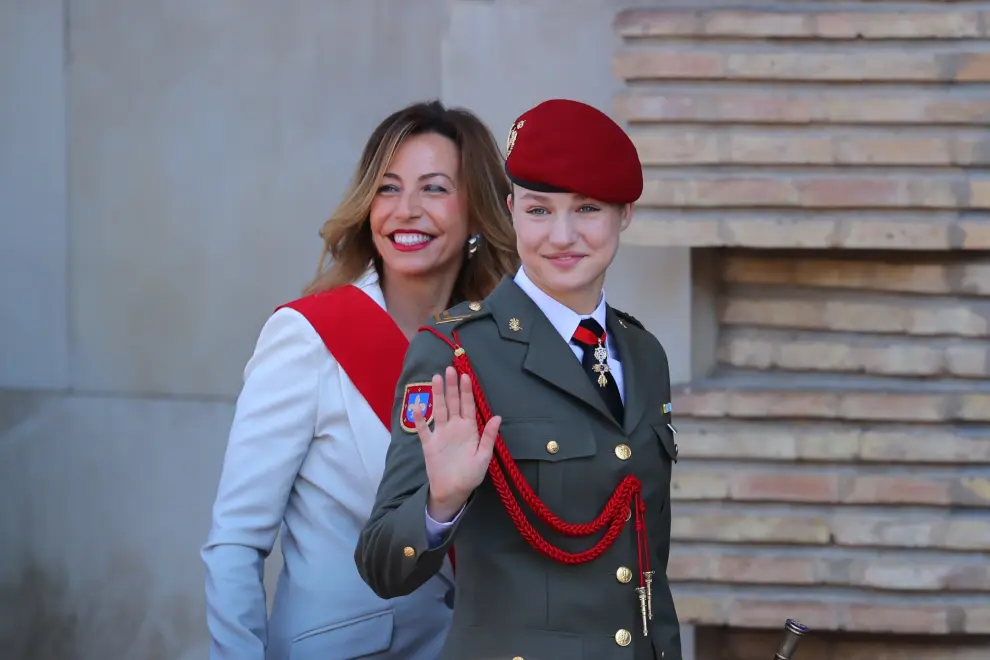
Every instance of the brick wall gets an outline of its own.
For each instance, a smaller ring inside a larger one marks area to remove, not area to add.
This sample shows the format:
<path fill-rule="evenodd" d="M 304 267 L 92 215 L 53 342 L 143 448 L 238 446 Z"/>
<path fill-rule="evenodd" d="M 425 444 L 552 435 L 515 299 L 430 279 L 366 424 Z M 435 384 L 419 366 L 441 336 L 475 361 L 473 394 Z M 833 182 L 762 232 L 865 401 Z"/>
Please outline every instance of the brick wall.
<path fill-rule="evenodd" d="M 772 656 L 785 618 L 797 618 L 817 631 L 798 655 L 799 660 L 967 660 L 990 657 L 990 165 L 990 3 L 980 2 L 821 2 L 739 3 L 723 9 L 626 10 L 615 21 L 625 45 L 615 56 L 615 71 L 627 84 L 615 104 L 644 158 L 646 189 L 626 242 L 643 245 L 688 246 L 706 252 L 708 297 L 714 329 L 709 365 L 673 400 L 681 459 L 672 482 L 674 543 L 669 570 L 682 620 L 697 625 L 698 660 L 747 660 Z"/>
<path fill-rule="evenodd" d="M 678 605 L 686 617 L 698 623 L 777 628 L 789 615 L 819 629 L 873 632 L 990 634 L 990 529 L 990 341 L 990 267 L 982 254 L 960 252 L 942 256 L 915 253 L 834 255 L 813 251 L 793 253 L 732 249 L 719 258 L 718 316 L 720 327 L 716 370 L 680 391 L 674 401 L 681 460 L 671 485 L 675 509 L 670 577 L 678 583 Z"/>
<path fill-rule="evenodd" d="M 616 74 L 627 82 L 627 91 L 616 100 L 616 114 L 627 122 L 648 169 L 639 222 L 628 231 L 628 241 L 649 245 L 796 247 L 805 248 L 990 249 L 990 140 L 986 128 L 990 118 L 990 10 L 985 3 L 957 2 L 900 3 L 875 0 L 859 3 L 794 1 L 766 10 L 740 8 L 724 10 L 647 10 L 622 12 L 615 23 L 626 44 L 613 60 Z"/>

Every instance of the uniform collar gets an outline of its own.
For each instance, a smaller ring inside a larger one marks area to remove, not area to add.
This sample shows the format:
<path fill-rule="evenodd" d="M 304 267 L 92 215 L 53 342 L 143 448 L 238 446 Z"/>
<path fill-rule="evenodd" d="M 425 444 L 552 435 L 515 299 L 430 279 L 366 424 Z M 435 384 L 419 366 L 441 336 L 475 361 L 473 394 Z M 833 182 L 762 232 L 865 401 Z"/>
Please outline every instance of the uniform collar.
<path fill-rule="evenodd" d="M 613 422 L 617 423 L 575 356 L 570 339 L 582 316 L 556 303 L 533 284 L 521 270 L 514 278 L 507 275 L 485 300 L 485 307 L 490 313 L 502 340 L 526 345 L 522 366 L 523 370 L 584 401 Z M 598 307 L 605 312 L 599 322 L 608 329 L 607 347 L 610 361 L 623 355 L 633 356 L 645 349 L 638 332 L 625 325 L 605 303 L 604 296 Z M 630 359 L 628 365 L 623 364 L 623 372 L 626 379 L 627 402 L 624 428 L 631 431 L 642 418 L 648 389 L 643 380 L 646 376 Z M 560 329 L 566 319 L 568 325 Z"/>
<path fill-rule="evenodd" d="M 598 322 L 603 329 L 607 327 L 607 310 L 604 290 L 601 294 L 598 305 L 590 315 L 581 315 L 554 299 L 532 282 L 526 273 L 524 267 L 520 267 L 514 278 L 516 284 L 536 305 L 543 313 L 557 332 L 566 342 L 570 342 L 581 321 L 586 318 L 592 318 Z"/>

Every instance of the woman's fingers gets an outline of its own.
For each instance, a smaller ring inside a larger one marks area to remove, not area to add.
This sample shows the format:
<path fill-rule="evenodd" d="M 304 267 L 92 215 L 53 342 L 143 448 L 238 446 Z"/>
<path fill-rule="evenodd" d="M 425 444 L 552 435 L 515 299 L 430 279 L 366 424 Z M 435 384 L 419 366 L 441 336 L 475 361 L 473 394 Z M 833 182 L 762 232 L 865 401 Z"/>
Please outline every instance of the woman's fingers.
<path fill-rule="evenodd" d="M 479 440 L 478 448 L 478 452 L 486 457 L 489 460 L 493 452 L 494 445 L 498 437 L 502 418 L 496 415 L 491 418 L 486 424 Z"/>
<path fill-rule="evenodd" d="M 460 387 L 459 391 L 460 409 L 462 417 L 474 423 L 476 422 L 476 409 L 472 387 L 471 378 L 466 374 L 462 374 L 460 378 Z"/>
<path fill-rule="evenodd" d="M 447 367 L 446 372 L 446 386 L 448 415 L 449 419 L 454 419 L 461 416 L 461 404 L 458 386 L 458 379 L 456 371 L 453 367 Z"/>
<path fill-rule="evenodd" d="M 447 406 L 445 402 L 444 387 L 444 379 L 439 375 L 434 375 L 431 382 L 432 388 L 434 421 L 437 425 L 447 423 L 448 415 Z"/>
<path fill-rule="evenodd" d="M 422 444 L 429 444 L 432 438 L 432 433 L 421 410 L 417 406 L 413 410 L 413 419 L 416 430 Z"/>

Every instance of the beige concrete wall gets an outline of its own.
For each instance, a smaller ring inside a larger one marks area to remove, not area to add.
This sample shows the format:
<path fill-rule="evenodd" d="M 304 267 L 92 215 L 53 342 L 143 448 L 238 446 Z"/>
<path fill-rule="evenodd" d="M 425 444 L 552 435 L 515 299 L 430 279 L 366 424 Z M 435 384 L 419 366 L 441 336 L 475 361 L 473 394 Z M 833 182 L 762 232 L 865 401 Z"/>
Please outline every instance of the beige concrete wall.
<path fill-rule="evenodd" d="M 10 0 L 0 4 L 0 373 L 0 644 L 12 657 L 150 660 L 206 657 L 199 555 L 242 369 L 261 325 L 274 306 L 297 293 L 316 265 L 318 227 L 338 198 L 367 133 L 386 113 L 409 101 L 434 97 L 475 109 L 502 139 L 511 121 L 531 104 L 550 96 L 571 96 L 611 111 L 613 33 L 611 25 L 619 0 L 474 1 L 304 0 L 247 4 L 230 0 L 127 3 L 104 0 Z M 624 247 L 607 285 L 612 302 L 644 320 L 667 344 L 675 381 L 690 377 L 690 282 L 687 250 Z"/>

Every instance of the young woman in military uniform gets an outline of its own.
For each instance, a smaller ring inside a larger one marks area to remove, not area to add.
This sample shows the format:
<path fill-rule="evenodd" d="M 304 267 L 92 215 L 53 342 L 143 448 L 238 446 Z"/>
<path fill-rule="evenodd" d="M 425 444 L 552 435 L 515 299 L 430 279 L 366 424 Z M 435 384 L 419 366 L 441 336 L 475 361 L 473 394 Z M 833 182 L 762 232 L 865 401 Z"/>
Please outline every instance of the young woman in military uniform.
<path fill-rule="evenodd" d="M 439 569 L 451 544 L 456 545 L 457 590 L 454 617 L 442 657 L 446 660 L 497 658 L 533 660 L 681 660 L 678 622 L 665 573 L 669 553 L 671 469 L 677 455 L 670 415 L 670 387 L 666 354 L 657 340 L 630 316 L 607 305 L 603 291 L 604 279 L 643 187 L 642 169 L 635 147 L 621 128 L 600 111 L 575 101 L 553 100 L 537 105 L 512 124 L 505 168 L 514 184 L 509 200 L 522 266 L 514 279 L 506 278 L 486 300 L 462 304 L 434 318 L 411 342 L 398 386 L 390 446 L 374 509 L 360 536 L 354 557 L 364 580 L 384 599 L 413 592 Z"/>

